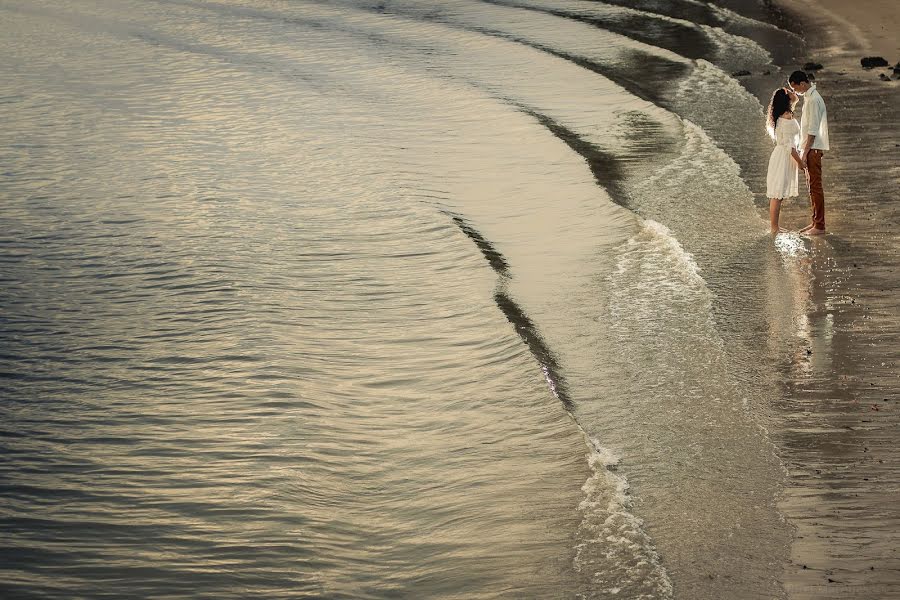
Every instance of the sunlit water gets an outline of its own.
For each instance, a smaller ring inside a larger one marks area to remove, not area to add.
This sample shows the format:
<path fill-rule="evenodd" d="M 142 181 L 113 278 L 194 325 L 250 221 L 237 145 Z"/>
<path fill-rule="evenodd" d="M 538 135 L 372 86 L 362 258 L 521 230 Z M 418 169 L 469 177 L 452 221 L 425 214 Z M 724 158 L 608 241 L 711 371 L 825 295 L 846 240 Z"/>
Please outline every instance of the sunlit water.
<path fill-rule="evenodd" d="M 4 597 L 651 598 L 768 598 L 781 595 L 777 581 L 791 535 L 774 508 L 782 472 L 757 413 L 774 387 L 766 361 L 749 360 L 786 342 L 794 303 L 792 259 L 803 247 L 773 247 L 740 167 L 761 147 L 761 107 L 726 73 L 768 64 L 767 50 L 728 31 L 767 26 L 688 0 L 660 2 L 656 13 L 596 2 L 126 1 L 43 2 L 2 0 L 0 6 L 1 223 L 2 558 L 0 577 Z"/>

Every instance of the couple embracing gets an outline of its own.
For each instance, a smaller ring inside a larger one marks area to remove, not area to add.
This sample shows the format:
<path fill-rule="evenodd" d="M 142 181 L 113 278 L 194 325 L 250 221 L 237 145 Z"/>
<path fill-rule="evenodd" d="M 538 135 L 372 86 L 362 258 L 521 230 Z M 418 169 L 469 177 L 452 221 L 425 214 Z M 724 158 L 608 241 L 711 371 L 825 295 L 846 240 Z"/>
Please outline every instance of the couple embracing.
<path fill-rule="evenodd" d="M 780 230 L 779 221 L 782 200 L 798 196 L 798 174 L 801 169 L 805 172 L 809 193 L 813 221 L 799 232 L 806 235 L 820 235 L 825 233 L 824 196 L 822 181 L 822 152 L 829 150 L 828 126 L 825 103 L 806 73 L 802 71 L 795 71 L 789 77 L 789 87 L 776 89 L 767 110 L 767 131 L 776 144 L 769 161 L 767 177 L 767 195 L 769 199 L 771 232 L 776 235 Z M 799 99 L 797 95 L 805 97 L 800 124 L 794 117 L 793 111 Z"/>

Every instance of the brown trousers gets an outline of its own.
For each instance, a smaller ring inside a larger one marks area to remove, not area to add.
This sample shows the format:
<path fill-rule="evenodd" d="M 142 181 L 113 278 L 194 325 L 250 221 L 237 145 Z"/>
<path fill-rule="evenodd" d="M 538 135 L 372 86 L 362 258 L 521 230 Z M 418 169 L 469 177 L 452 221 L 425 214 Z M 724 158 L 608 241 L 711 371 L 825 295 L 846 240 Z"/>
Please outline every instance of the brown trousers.
<path fill-rule="evenodd" d="M 807 164 L 806 177 L 808 186 L 812 216 L 812 221 L 815 228 L 820 229 L 825 229 L 825 202 L 822 178 L 822 162 L 823 152 L 820 150 L 810 150 L 807 155 Z"/>

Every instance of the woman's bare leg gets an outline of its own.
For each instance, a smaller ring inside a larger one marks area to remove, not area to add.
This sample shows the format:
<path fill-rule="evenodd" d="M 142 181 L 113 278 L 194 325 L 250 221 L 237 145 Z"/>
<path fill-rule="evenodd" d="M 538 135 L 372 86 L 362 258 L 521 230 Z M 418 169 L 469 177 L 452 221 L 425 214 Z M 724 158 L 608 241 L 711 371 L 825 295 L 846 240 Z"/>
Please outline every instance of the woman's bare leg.
<path fill-rule="evenodd" d="M 780 231 L 779 222 L 782 199 L 771 198 L 770 201 L 770 230 L 772 234 L 776 234 Z"/>

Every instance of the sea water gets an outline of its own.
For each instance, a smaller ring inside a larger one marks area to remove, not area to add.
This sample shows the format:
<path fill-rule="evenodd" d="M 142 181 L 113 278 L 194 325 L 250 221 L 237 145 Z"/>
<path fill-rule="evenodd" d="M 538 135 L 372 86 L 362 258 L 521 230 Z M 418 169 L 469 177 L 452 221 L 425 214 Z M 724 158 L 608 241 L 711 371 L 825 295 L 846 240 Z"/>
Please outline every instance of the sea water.
<path fill-rule="evenodd" d="M 773 390 L 766 356 L 782 332 L 766 325 L 790 319 L 790 274 L 765 240 L 766 223 L 742 170 L 762 148 L 762 108 L 728 73 L 768 66 L 770 53 L 736 32 L 772 27 L 694 0 L 627 3 L 535 0 L 338 0 L 0 1 L 0 220 L 0 422 L 3 553 L 0 581 L 3 597 L 288 598 L 768 598 L 781 595 L 778 580 L 791 535 L 774 506 L 783 474 L 759 414 Z"/>

